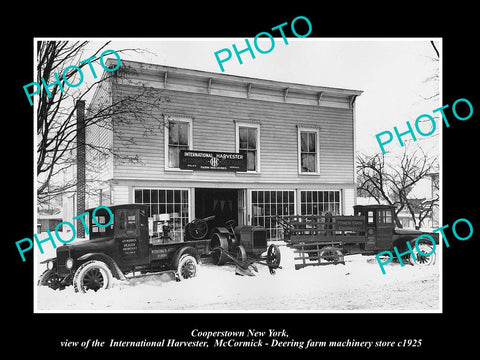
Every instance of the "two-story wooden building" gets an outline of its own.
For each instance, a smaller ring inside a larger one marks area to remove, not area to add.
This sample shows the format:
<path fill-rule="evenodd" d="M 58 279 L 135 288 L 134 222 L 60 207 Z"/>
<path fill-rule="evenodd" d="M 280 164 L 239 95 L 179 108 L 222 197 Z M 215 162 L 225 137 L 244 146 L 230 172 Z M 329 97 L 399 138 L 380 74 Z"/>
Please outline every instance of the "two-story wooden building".
<path fill-rule="evenodd" d="M 108 125 L 90 126 L 87 131 L 87 143 L 113 150 L 113 155 L 96 156 L 88 153 L 91 147 L 87 145 L 87 162 L 98 165 L 87 176 L 87 180 L 99 180 L 98 193 L 86 203 L 91 207 L 101 204 L 141 203 L 150 205 L 150 216 L 168 213 L 176 227 L 176 236 L 181 236 L 185 224 L 192 219 L 215 215 L 218 222 L 233 218 L 240 224 L 261 225 L 267 227 L 271 238 L 281 238 L 281 232 L 270 219 L 270 215 L 317 214 L 328 210 L 338 214 L 352 214 L 356 198 L 355 169 L 355 101 L 362 91 L 280 82 L 164 66 L 122 60 L 121 76 L 115 76 L 106 81 L 93 98 L 91 106 L 120 103 L 122 99 L 141 94 L 149 97 L 146 102 L 144 97 L 134 106 L 145 106 L 152 116 L 143 111 L 129 115 L 113 115 Z"/>

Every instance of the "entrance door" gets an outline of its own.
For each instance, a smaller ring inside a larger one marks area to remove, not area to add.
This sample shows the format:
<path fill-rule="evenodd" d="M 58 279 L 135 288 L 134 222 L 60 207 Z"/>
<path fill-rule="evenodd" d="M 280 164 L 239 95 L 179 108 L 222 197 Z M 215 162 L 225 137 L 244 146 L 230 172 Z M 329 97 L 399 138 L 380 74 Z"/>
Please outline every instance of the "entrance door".
<path fill-rule="evenodd" d="M 208 224 L 211 229 L 215 227 L 224 226 L 226 221 L 233 220 L 238 224 L 239 222 L 239 191 L 236 189 L 220 189 L 198 188 L 195 191 L 195 218 L 204 218 L 215 214 L 215 218 Z"/>
<path fill-rule="evenodd" d="M 246 190 L 244 189 L 239 189 L 238 192 L 238 208 L 237 206 L 238 212 L 238 225 L 247 225 L 247 211 L 246 194 Z"/>

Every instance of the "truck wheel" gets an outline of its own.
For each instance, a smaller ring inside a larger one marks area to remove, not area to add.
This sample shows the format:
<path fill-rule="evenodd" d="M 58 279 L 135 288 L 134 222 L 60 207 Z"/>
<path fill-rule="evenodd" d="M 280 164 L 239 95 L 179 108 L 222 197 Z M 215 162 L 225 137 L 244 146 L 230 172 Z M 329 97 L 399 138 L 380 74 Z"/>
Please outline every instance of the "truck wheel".
<path fill-rule="evenodd" d="M 412 248 L 415 255 L 416 261 L 410 253 L 409 260 L 411 264 L 416 266 L 421 265 L 434 265 L 436 261 L 436 252 L 432 251 L 434 250 L 432 243 L 418 242 L 418 250 L 413 241 Z M 427 256 L 424 254 L 429 254 Z"/>
<path fill-rule="evenodd" d="M 60 278 L 56 275 L 55 271 L 46 269 L 39 278 L 38 283 L 39 286 L 47 286 L 54 290 L 60 288 Z"/>
<path fill-rule="evenodd" d="M 96 260 L 91 260 L 81 265 L 76 271 L 73 279 L 73 283 L 75 291 L 85 293 L 89 290 L 97 291 L 100 289 L 109 289 L 112 285 L 113 276 L 109 268 L 104 262 Z"/>
<path fill-rule="evenodd" d="M 195 277 L 197 274 L 197 262 L 195 258 L 191 255 L 185 254 L 180 259 L 178 263 L 177 270 L 178 279 L 183 280 Z"/>

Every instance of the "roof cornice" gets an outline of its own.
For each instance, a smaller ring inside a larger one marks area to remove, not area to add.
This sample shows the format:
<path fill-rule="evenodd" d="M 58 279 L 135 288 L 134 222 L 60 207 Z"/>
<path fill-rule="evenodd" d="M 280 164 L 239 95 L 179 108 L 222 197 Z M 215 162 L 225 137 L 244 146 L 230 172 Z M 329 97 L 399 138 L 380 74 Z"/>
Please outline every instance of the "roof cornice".
<path fill-rule="evenodd" d="M 214 95 L 245 98 L 255 100 L 259 100 L 310 105 L 351 108 L 357 96 L 361 95 L 364 91 L 293 83 L 211 72 L 124 60 L 122 60 L 122 67 L 118 70 L 122 72 L 120 79 L 128 79 L 118 82 L 125 85 L 141 85 L 167 89 L 176 90 Z M 117 61 L 109 59 L 106 64 L 110 61 Z"/>

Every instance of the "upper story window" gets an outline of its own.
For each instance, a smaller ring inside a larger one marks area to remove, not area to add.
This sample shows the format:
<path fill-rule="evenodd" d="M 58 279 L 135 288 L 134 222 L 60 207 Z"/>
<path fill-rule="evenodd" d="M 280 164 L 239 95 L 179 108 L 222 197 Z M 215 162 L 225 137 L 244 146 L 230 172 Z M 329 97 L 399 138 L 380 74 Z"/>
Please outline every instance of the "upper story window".
<path fill-rule="evenodd" d="M 236 141 L 236 152 L 245 151 L 247 155 L 247 172 L 260 172 L 260 124 L 240 123 L 236 123 L 236 134 L 237 132 Z"/>
<path fill-rule="evenodd" d="M 180 159 L 180 150 L 188 150 L 192 149 L 192 119 L 183 117 L 168 116 L 167 121 L 167 125 L 165 128 L 165 165 L 166 169 L 179 169 Z"/>
<path fill-rule="evenodd" d="M 314 129 L 302 128 L 298 127 L 298 152 L 299 174 L 312 174 L 316 175 L 319 174 L 319 129 Z"/>

